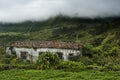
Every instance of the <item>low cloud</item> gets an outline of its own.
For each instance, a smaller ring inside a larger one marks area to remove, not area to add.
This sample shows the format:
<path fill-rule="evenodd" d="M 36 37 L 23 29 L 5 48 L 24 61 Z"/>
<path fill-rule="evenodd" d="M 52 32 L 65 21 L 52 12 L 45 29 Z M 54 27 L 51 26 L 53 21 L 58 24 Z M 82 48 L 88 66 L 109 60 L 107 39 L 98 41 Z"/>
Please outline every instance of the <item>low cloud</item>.
<path fill-rule="evenodd" d="M 0 0 L 0 22 L 19 22 L 27 20 L 42 20 L 46 19 L 50 17 L 57 16 L 55 15 L 61 14 L 74 17 L 74 16 L 79 17 L 87 17 L 94 18 L 98 16 L 101 17 L 115 16 L 119 16 L 120 14 L 120 0 Z"/>

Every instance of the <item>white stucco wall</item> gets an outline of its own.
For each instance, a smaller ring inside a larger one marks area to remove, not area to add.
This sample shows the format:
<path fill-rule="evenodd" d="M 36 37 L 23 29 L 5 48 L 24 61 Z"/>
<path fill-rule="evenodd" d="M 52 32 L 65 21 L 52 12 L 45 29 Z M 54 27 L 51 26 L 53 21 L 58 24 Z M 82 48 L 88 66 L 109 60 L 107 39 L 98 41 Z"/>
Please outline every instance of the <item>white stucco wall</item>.
<path fill-rule="evenodd" d="M 6 49 L 6 53 L 10 55 L 11 55 L 11 51 L 8 49 L 11 47 L 7 47 Z"/>
<path fill-rule="evenodd" d="M 79 54 L 80 54 L 82 53 L 78 50 L 68 49 L 64 49 L 50 48 L 39 48 L 35 49 L 31 48 L 20 48 L 14 47 L 13 49 L 16 53 L 17 57 L 21 58 L 19 57 L 21 57 L 21 52 L 27 52 L 28 53 L 27 58 L 27 60 L 30 60 L 29 55 L 32 55 L 33 58 L 32 59 L 35 63 L 38 59 L 39 53 L 42 52 L 50 52 L 54 53 L 58 52 L 63 53 L 63 58 L 64 60 L 68 60 L 69 53 L 73 53 L 74 57 L 75 56 Z M 9 54 L 11 54 L 11 50 L 10 52 L 9 47 L 7 47 L 6 52 Z"/>

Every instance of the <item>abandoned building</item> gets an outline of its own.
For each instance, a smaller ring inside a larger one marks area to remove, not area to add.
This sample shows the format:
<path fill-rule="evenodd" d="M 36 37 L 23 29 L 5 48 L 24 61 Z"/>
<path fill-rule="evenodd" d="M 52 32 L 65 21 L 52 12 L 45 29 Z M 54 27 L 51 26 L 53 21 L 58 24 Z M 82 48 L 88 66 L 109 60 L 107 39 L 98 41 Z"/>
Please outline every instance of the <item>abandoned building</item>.
<path fill-rule="evenodd" d="M 77 42 L 69 42 L 53 41 L 18 41 L 11 44 L 12 45 L 7 46 L 6 51 L 6 53 L 10 55 L 15 54 L 17 54 L 15 55 L 19 58 L 23 58 L 21 59 L 35 62 L 38 60 L 38 55 L 39 57 L 42 53 L 46 52 L 50 52 L 54 54 L 57 54 L 59 58 L 65 60 L 69 60 L 69 57 L 76 56 L 76 55 L 80 55 L 82 54 L 81 49 L 82 48 L 81 43 Z"/>

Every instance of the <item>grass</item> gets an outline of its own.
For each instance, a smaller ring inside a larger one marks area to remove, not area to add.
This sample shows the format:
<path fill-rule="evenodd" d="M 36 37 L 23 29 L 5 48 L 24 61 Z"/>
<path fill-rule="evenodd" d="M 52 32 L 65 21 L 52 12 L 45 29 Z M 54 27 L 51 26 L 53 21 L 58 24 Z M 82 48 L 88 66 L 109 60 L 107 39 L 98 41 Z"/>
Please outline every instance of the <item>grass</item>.
<path fill-rule="evenodd" d="M 57 70 L 42 70 L 44 71 L 40 70 L 10 70 L 6 71 L 1 71 L 0 74 L 0 80 L 119 80 L 120 78 L 120 71 L 116 72 L 112 71 L 108 72 L 92 71 L 88 71 L 74 72 L 68 72 Z"/>

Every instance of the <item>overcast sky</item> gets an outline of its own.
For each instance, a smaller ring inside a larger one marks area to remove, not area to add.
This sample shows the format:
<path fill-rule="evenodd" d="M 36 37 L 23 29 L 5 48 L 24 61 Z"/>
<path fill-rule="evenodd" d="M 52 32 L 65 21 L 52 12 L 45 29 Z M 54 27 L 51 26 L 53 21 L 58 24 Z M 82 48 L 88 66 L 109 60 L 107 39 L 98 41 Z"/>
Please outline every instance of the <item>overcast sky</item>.
<path fill-rule="evenodd" d="M 0 22 L 16 22 L 28 20 L 43 20 L 48 18 L 52 16 L 52 17 L 58 15 L 58 14 L 62 14 L 70 16 L 87 17 L 93 18 L 97 16 L 107 17 L 108 16 L 116 16 L 120 15 L 120 0 L 0 0 Z"/>

